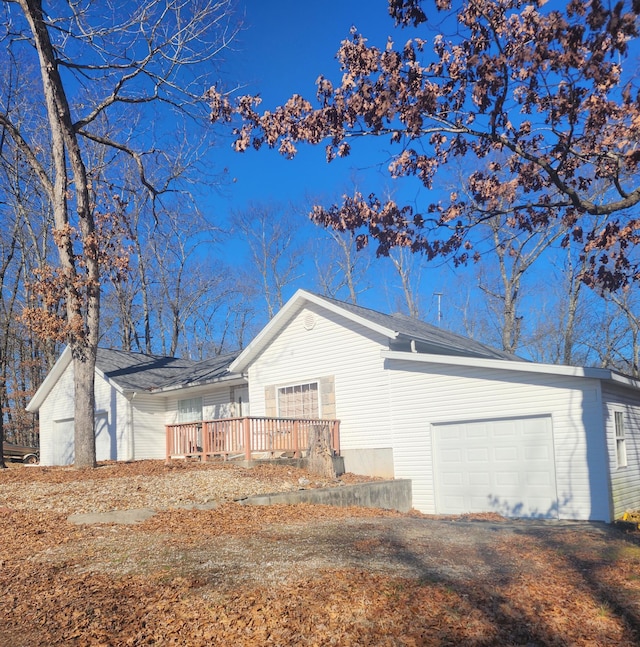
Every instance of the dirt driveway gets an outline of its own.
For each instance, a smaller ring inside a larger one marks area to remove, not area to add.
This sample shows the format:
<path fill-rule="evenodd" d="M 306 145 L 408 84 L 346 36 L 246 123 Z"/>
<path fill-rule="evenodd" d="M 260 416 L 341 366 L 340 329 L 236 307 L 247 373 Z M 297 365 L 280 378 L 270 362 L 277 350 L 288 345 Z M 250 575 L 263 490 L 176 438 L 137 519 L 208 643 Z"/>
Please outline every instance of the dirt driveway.
<path fill-rule="evenodd" d="M 20 647 L 52 645 L 408 645 L 640 645 L 640 544 L 637 537 L 603 524 L 544 523 L 498 520 L 440 519 L 355 508 L 347 509 L 312 506 L 249 507 L 228 502 L 210 511 L 170 507 L 137 525 L 71 525 L 60 511 L 4 510 L 0 536 L 0 596 L 5 606 L 0 618 L 0 646 Z"/>

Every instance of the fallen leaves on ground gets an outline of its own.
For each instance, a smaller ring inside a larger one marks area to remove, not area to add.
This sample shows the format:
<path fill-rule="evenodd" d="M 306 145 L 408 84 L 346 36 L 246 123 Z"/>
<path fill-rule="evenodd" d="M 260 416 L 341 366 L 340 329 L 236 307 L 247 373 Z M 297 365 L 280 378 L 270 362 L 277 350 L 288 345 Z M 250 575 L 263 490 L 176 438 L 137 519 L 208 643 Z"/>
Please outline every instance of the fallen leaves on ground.
<path fill-rule="evenodd" d="M 491 517 L 442 519 L 357 508 L 336 508 L 312 505 L 256 507 L 227 503 L 213 510 L 166 509 L 137 526 L 98 525 L 74 526 L 64 514 L 38 510 L 4 510 L 0 532 L 0 598 L 4 603 L 0 621 L 1 647 L 183 645 L 379 646 L 510 645 L 580 646 L 637 645 L 640 641 L 640 543 L 636 534 L 627 535 L 602 524 L 552 524 L 515 522 Z M 27 479 L 32 470 L 11 470 Z M 158 476 L 157 466 L 145 467 L 150 475 Z M 124 467 L 125 479 L 137 475 Z M 267 468 L 261 477 L 276 478 Z M 70 483 L 86 477 L 76 472 Z M 201 470 L 192 464 L 179 470 Z M 119 478 L 115 467 L 108 478 Z"/>

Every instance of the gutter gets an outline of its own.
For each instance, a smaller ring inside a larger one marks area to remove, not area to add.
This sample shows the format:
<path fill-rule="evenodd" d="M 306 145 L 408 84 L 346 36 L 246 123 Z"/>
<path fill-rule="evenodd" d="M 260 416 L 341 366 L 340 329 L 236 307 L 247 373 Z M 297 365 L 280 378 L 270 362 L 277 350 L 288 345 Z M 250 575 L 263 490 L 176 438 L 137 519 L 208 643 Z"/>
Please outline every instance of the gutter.
<path fill-rule="evenodd" d="M 518 361 L 452 356 L 381 350 L 382 359 L 423 363 L 427 363 L 484 368 L 489 368 L 512 371 L 558 375 L 573 377 L 582 377 L 617 382 L 640 389 L 640 381 L 614 373 L 609 369 L 568 366 L 536 363 L 524 361 Z"/>

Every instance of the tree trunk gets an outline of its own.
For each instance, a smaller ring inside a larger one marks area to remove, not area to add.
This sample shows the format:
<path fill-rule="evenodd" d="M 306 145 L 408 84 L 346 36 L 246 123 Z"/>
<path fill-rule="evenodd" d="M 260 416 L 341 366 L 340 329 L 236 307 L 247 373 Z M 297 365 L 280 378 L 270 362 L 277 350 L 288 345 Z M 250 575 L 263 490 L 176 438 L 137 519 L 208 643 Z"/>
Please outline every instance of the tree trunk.
<path fill-rule="evenodd" d="M 39 57 L 43 88 L 52 140 L 52 155 L 56 177 L 53 186 L 48 186 L 53 209 L 56 232 L 55 238 L 60 260 L 62 274 L 65 280 L 69 342 L 74 360 L 75 384 L 75 467 L 95 467 L 94 394 L 94 376 L 98 342 L 100 294 L 98 251 L 95 241 L 95 224 L 92 213 L 88 178 L 55 55 L 43 14 L 40 0 L 19 0 L 32 32 Z M 73 242 L 68 209 L 69 193 L 69 172 L 67 158 L 72 172 L 76 212 L 80 238 L 82 242 L 82 262 L 85 271 L 78 270 Z M 85 286 L 86 293 L 82 294 L 81 285 Z"/>
<path fill-rule="evenodd" d="M 323 478 L 332 479 L 336 479 L 336 472 L 333 463 L 333 452 L 331 446 L 331 437 L 330 428 L 328 424 L 319 423 L 312 426 L 310 434 L 310 438 L 308 454 L 306 463 L 308 471 Z"/>
<path fill-rule="evenodd" d="M 94 426 L 95 396 L 93 387 L 96 356 L 95 349 L 84 349 L 85 352 L 73 353 L 75 405 L 74 437 L 75 451 L 74 465 L 79 468 L 96 467 L 96 448 Z"/>

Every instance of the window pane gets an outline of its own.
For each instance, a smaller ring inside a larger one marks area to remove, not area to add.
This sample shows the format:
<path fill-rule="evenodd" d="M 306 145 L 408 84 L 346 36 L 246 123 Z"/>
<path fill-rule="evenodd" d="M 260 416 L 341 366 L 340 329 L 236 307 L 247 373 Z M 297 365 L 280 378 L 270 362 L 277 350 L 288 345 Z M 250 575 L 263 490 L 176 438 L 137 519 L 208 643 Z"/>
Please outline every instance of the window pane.
<path fill-rule="evenodd" d="M 318 393 L 318 383 L 304 384 L 278 388 L 278 408 L 280 417 L 289 418 L 319 418 Z"/>
<path fill-rule="evenodd" d="M 627 462 L 626 445 L 624 423 L 624 413 L 619 411 L 615 411 L 614 416 L 616 447 L 617 467 L 627 467 Z"/>
<path fill-rule="evenodd" d="M 182 423 L 198 421 L 202 421 L 202 397 L 197 398 L 192 398 L 178 401 L 178 421 Z"/>

